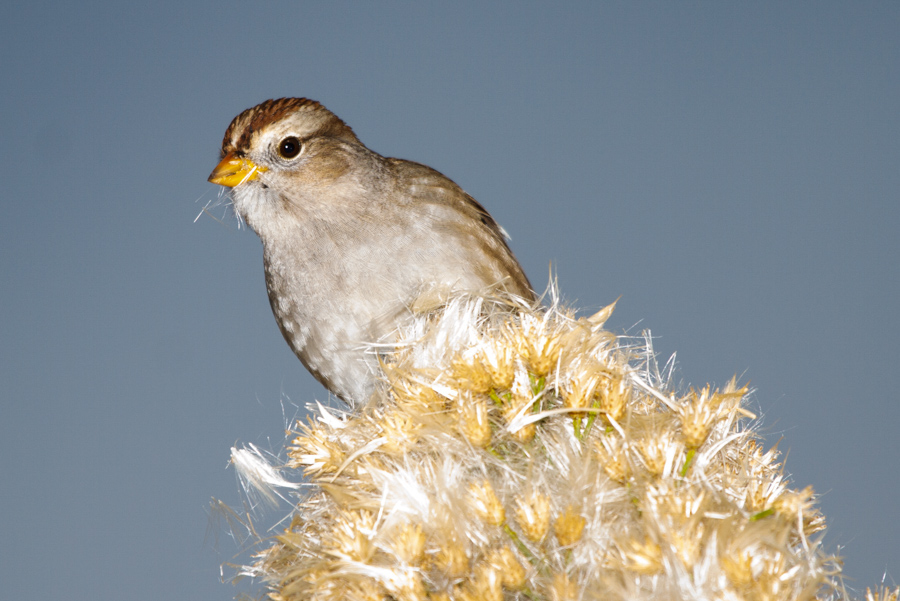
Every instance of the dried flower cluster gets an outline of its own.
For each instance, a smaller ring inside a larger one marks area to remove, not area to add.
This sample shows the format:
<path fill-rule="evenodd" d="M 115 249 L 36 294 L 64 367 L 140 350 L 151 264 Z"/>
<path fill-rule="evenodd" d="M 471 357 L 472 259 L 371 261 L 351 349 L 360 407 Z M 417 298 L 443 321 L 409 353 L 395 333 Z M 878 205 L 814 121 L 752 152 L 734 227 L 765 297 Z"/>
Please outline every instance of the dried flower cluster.
<path fill-rule="evenodd" d="M 775 449 L 765 451 L 751 426 L 754 416 L 742 406 L 748 390 L 733 381 L 722 387 L 673 391 L 669 372 L 659 372 L 649 342 L 626 343 L 601 327 L 613 308 L 583 319 L 557 307 L 532 309 L 510 301 L 464 297 L 416 320 L 395 352 L 384 358 L 384 393 L 358 412 L 340 417 L 320 406 L 318 416 L 299 426 L 289 447 L 287 467 L 303 469 L 311 492 L 302 496 L 285 528 L 260 542 L 262 549 L 242 572 L 265 580 L 273 601 L 319 600 L 381 601 L 457 600 L 698 599 L 792 600 L 841 597 L 836 559 L 824 553 L 814 535 L 825 528 L 811 489 L 790 489 Z M 242 475 L 260 490 L 289 485 L 272 467 L 247 460 L 243 449 Z M 868 593 L 871 599 L 898 599 L 895 591 Z"/>

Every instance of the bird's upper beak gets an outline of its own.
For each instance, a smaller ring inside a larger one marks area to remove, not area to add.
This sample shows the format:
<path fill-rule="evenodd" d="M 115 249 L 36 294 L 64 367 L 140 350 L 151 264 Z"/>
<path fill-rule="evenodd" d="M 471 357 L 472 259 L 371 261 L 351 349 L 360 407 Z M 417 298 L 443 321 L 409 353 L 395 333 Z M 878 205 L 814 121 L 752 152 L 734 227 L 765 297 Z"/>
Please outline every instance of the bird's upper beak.
<path fill-rule="evenodd" d="M 246 158 L 236 156 L 235 153 L 229 153 L 221 160 L 209 176 L 208 180 L 212 183 L 228 187 L 234 187 L 244 182 L 257 179 L 259 172 L 268 171 L 266 167 L 257 165 L 250 160 Z"/>

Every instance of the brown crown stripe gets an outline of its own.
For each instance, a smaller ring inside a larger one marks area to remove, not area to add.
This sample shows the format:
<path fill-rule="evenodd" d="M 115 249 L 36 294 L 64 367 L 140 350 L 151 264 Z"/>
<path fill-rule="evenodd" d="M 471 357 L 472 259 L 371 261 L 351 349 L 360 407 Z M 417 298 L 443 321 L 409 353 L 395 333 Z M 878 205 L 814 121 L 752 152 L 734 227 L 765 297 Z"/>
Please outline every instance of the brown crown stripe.
<path fill-rule="evenodd" d="M 350 128 L 339 118 L 317 101 L 306 98 L 281 98 L 267 100 L 254 107 L 247 109 L 234 118 L 225 133 L 222 146 L 222 156 L 237 149 L 246 149 L 249 144 L 249 137 L 256 131 L 292 112 L 299 109 L 326 112 L 331 118 L 331 124 L 327 129 L 335 133 L 348 133 L 355 141 L 355 136 Z M 232 137 L 238 131 L 241 136 L 232 144 Z"/>

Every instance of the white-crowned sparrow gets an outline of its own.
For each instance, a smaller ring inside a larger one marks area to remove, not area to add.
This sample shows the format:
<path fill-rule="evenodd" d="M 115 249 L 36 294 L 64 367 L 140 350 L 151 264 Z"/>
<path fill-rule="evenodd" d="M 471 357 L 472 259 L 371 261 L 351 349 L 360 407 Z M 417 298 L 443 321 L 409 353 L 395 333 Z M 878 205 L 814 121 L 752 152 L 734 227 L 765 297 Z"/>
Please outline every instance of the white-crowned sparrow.
<path fill-rule="evenodd" d="M 208 180 L 230 188 L 235 212 L 258 234 L 263 244 L 265 274 L 270 304 L 284 338 L 309 371 L 332 392 L 351 405 L 367 401 L 375 385 L 373 343 L 388 342 L 422 296 L 441 299 L 453 292 L 483 292 L 493 288 L 533 301 L 533 289 L 505 240 L 505 233 L 485 209 L 451 180 L 423 164 L 382 156 L 364 146 L 344 122 L 317 102 L 301 97 L 266 101 L 237 115 L 225 132 L 220 161 Z"/>

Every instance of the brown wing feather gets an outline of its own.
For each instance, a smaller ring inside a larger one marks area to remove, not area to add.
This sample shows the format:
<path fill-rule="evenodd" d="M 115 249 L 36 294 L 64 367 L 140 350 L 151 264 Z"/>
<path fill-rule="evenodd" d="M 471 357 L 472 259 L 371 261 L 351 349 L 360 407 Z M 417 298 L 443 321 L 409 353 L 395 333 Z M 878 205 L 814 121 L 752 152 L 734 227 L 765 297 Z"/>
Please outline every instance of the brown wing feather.
<path fill-rule="evenodd" d="M 407 160 L 391 158 L 387 159 L 392 168 L 402 173 L 401 178 L 409 182 L 411 190 L 420 188 L 420 194 L 410 194 L 410 199 L 416 202 L 440 204 L 452 203 L 454 209 L 467 215 L 485 228 L 486 233 L 496 246 L 496 255 L 506 266 L 512 280 L 506 287 L 512 292 L 526 298 L 536 298 L 532 286 L 509 246 L 506 233 L 484 207 L 453 181 L 434 169 L 422 164 Z M 431 189 L 435 194 L 422 194 L 421 189 Z"/>

